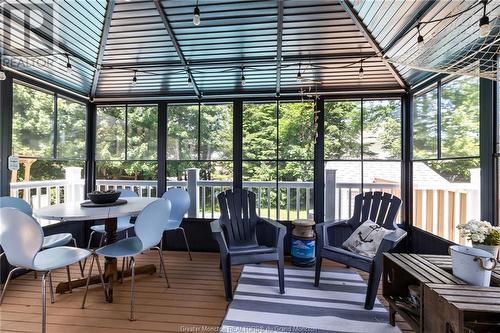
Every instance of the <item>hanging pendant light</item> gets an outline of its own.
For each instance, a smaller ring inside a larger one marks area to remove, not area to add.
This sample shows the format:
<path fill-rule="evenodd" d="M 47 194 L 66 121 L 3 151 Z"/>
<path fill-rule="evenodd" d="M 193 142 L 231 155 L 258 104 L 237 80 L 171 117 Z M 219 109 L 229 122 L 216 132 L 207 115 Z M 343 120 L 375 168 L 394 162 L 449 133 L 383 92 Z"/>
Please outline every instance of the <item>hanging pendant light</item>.
<path fill-rule="evenodd" d="M 483 15 L 480 19 L 479 21 L 480 31 L 480 37 L 484 38 L 489 36 L 491 29 L 489 18 L 486 14 L 486 12 L 487 0 L 482 0 L 483 6 Z"/>
<path fill-rule="evenodd" d="M 196 1 L 196 5 L 194 9 L 193 16 L 193 24 L 197 26 L 200 25 L 201 21 L 201 17 L 200 10 L 198 6 L 198 0 Z"/>
<path fill-rule="evenodd" d="M 187 80 L 188 87 L 193 87 L 193 85 L 192 81 L 191 76 L 188 76 L 188 82 Z"/>
<path fill-rule="evenodd" d="M 137 70 L 134 70 L 134 75 L 132 81 L 132 86 L 135 87 L 137 83 Z"/>
<path fill-rule="evenodd" d="M 301 74 L 301 63 L 299 62 L 298 66 L 298 70 L 296 78 L 297 82 L 301 83 L 303 80 L 303 78 Z"/>
<path fill-rule="evenodd" d="M 364 77 L 363 61 L 365 59 L 362 59 L 360 65 L 359 72 L 358 70 L 358 75 L 359 79 L 363 79 Z"/>
<path fill-rule="evenodd" d="M 417 26 L 418 37 L 417 38 L 417 45 L 420 51 L 423 48 L 424 44 L 424 39 L 422 35 L 421 36 L 420 27 L 420 23 L 418 23 Z"/>
<path fill-rule="evenodd" d="M 241 75 L 240 79 L 242 87 L 243 85 L 244 87 L 246 83 L 246 79 L 244 75 L 244 68 L 242 65 L 241 70 Z"/>
<path fill-rule="evenodd" d="M 66 53 L 67 61 L 66 67 L 67 73 L 71 75 L 72 73 L 72 66 L 70 61 L 70 57 L 69 54 Z"/>

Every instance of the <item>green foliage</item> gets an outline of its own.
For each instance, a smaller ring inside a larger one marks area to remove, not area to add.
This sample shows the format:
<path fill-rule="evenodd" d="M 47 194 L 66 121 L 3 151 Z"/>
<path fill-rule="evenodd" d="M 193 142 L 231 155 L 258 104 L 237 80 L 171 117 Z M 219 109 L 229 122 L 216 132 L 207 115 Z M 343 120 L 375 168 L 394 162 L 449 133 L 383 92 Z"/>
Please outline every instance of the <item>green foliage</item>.
<path fill-rule="evenodd" d="M 486 237 L 483 243 L 484 245 L 499 246 L 500 244 L 500 230 L 497 228 L 492 228 L 490 231 L 490 232 Z"/>

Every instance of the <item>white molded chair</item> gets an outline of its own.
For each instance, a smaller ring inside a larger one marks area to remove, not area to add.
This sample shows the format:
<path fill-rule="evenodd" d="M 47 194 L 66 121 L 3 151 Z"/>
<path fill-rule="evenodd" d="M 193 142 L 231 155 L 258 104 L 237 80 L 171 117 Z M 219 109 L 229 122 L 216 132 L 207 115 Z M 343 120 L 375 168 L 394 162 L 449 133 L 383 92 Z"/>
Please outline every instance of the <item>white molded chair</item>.
<path fill-rule="evenodd" d="M 182 222 L 184 216 L 188 210 L 190 206 L 190 197 L 187 191 L 186 191 L 181 188 L 171 188 L 162 195 L 162 199 L 168 199 L 171 203 L 172 207 L 170 215 L 164 231 L 176 230 L 180 230 L 183 234 L 186 246 L 190 260 L 192 260 L 191 254 L 184 228 L 180 226 Z M 163 244 L 161 241 L 160 246 L 162 250 Z"/>
<path fill-rule="evenodd" d="M 71 233 L 58 233 L 52 235 L 46 236 L 45 235 L 43 239 L 42 250 L 66 245 L 72 242 L 74 247 L 78 247 L 75 239 Z M 15 197 L 11 197 L 5 196 L 0 198 L 0 208 L 7 207 L 15 208 L 28 215 L 32 217 L 32 208 L 27 202 L 22 199 Z M 82 277 L 84 276 L 83 266 L 80 262 L 79 264 Z M 71 279 L 69 267 L 67 269 L 68 281 L 71 282 Z M 5 253 L 0 253 L 0 261 L 3 255 Z M 69 285 L 71 293 L 71 283 Z M 2 246 L 1 241 L 0 246 Z M 14 264 L 8 262 L 12 265 Z M 35 276 L 36 278 L 36 271 Z"/>
<path fill-rule="evenodd" d="M 170 200 L 158 199 L 145 207 L 138 216 L 135 223 L 134 228 L 136 236 L 123 239 L 109 245 L 100 248 L 95 251 L 96 255 L 101 255 L 106 257 L 125 258 L 130 258 L 132 271 L 131 296 L 130 321 L 135 320 L 134 314 L 135 298 L 135 256 L 149 249 L 157 250 L 159 255 L 161 268 L 166 272 L 161 249 L 157 246 L 160 242 L 166 222 L 165 221 L 170 214 L 171 208 Z M 88 278 L 84 299 L 81 307 L 84 308 L 90 278 Z M 167 287 L 170 287 L 166 273 L 165 274 Z M 104 293 L 107 294 L 107 289 Z"/>
<path fill-rule="evenodd" d="M 17 209 L 9 207 L 0 208 L 0 243 L 1 243 L 8 261 L 17 268 L 9 272 L 4 291 L 0 297 L 0 305 L 2 301 L 5 291 L 14 271 L 21 269 L 27 269 L 37 271 L 43 273 L 42 278 L 42 327 L 41 332 L 46 333 L 46 277 L 52 285 L 51 271 L 69 266 L 82 260 L 93 254 L 89 250 L 72 247 L 62 246 L 48 249 L 41 251 L 44 237 L 42 228 L 38 222 L 32 217 L 24 213 Z M 54 297 L 52 288 L 50 287 L 51 301 Z"/>

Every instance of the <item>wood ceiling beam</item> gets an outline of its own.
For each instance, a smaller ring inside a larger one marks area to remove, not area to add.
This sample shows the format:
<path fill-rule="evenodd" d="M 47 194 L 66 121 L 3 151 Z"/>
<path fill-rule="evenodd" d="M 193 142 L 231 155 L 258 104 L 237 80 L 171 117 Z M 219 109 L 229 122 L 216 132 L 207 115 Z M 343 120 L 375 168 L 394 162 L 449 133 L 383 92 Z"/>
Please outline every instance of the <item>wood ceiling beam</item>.
<path fill-rule="evenodd" d="M 190 79 L 195 93 L 198 98 L 202 98 L 202 95 L 193 76 L 189 67 L 189 63 L 186 60 L 182 51 L 172 28 L 166 15 L 160 0 L 154 0 L 155 5 L 158 11 L 166 30 L 170 38 L 176 52 Z"/>
<path fill-rule="evenodd" d="M 112 19 L 112 15 L 114 10 L 115 4 L 115 0 L 109 0 L 107 5 L 103 27 L 103 28 L 100 40 L 100 44 L 96 61 L 96 67 L 94 73 L 90 95 L 91 98 L 94 98 L 96 93 L 98 83 L 101 70 L 102 62 L 108 37 Z"/>
<path fill-rule="evenodd" d="M 282 51 L 283 28 L 283 15 L 284 9 L 283 0 L 278 0 L 278 10 L 277 33 L 277 44 L 276 67 L 276 95 L 279 96 L 281 87 L 281 73 Z"/>
<path fill-rule="evenodd" d="M 349 1 L 343 0 L 338 0 L 346 12 L 353 21 L 356 26 L 367 40 L 370 45 L 379 56 L 382 61 L 398 83 L 403 89 L 409 89 L 407 84 L 391 63 L 388 62 L 380 46 L 356 12 L 352 6 Z"/>

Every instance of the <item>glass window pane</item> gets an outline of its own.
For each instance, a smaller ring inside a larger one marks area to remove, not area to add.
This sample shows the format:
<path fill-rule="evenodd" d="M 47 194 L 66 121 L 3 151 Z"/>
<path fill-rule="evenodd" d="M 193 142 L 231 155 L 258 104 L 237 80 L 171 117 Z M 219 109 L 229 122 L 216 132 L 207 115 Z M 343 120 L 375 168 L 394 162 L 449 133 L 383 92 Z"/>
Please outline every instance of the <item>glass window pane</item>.
<path fill-rule="evenodd" d="M 413 224 L 417 227 L 454 242 L 465 244 L 465 240 L 460 238 L 456 226 L 472 219 L 480 219 L 480 178 L 479 159 L 458 159 L 456 160 L 444 160 L 424 162 L 413 162 Z"/>
<path fill-rule="evenodd" d="M 200 158 L 203 160 L 232 160 L 233 136 L 233 109 L 232 104 L 205 104 L 201 106 L 200 138 L 201 142 L 200 149 Z"/>
<path fill-rule="evenodd" d="M 259 104 L 255 103 L 245 103 L 243 106 L 243 159 L 249 160 L 270 159 L 276 159 L 277 139 L 277 124 L 276 103 L 265 103 Z"/>
<path fill-rule="evenodd" d="M 189 217 L 210 218 L 217 218 L 220 214 L 220 208 L 217 199 L 217 195 L 222 191 L 232 188 L 232 177 L 233 173 L 232 162 L 227 161 L 221 162 L 175 161 L 167 161 L 167 187 L 181 187 L 187 189 L 190 195 L 191 202 L 196 203 L 196 212 L 189 212 Z M 193 188 L 189 187 L 193 184 Z M 193 182 L 191 177 L 194 178 Z"/>
<path fill-rule="evenodd" d="M 279 203 L 280 207 L 277 219 L 282 220 L 291 221 L 297 219 L 304 219 L 313 218 L 314 210 L 314 192 L 313 188 L 314 172 L 314 167 L 313 162 L 305 162 L 278 162 L 278 175 Z"/>
<path fill-rule="evenodd" d="M 363 151 L 364 159 L 401 159 L 401 100 L 363 100 Z"/>
<path fill-rule="evenodd" d="M 144 197 L 157 197 L 157 175 L 158 163 L 151 161 L 98 161 L 96 164 L 97 173 L 96 178 L 96 189 L 100 190 L 115 189 L 129 189 Z"/>
<path fill-rule="evenodd" d="M 354 197 L 361 192 L 362 164 L 360 161 L 327 161 L 325 165 L 325 221 L 330 221 L 338 219 L 347 219 L 352 216 L 354 207 Z"/>
<path fill-rule="evenodd" d="M 127 160 L 156 160 L 157 152 L 157 115 L 158 111 L 156 105 L 152 106 L 128 106 L 127 111 Z"/>
<path fill-rule="evenodd" d="M 53 148 L 54 116 L 54 95 L 17 83 L 13 83 L 13 120 L 12 147 L 14 155 L 32 157 L 52 158 L 54 154 Z"/>
<path fill-rule="evenodd" d="M 470 77 L 462 77 L 442 85 L 441 112 L 441 149 L 443 157 L 456 157 L 479 156 L 479 79 Z"/>
<path fill-rule="evenodd" d="M 304 102 L 290 103 L 280 103 L 279 108 L 279 159 L 290 160 L 295 160 L 314 159 L 314 145 L 316 137 L 316 132 L 314 124 L 314 104 L 311 102 Z"/>
<path fill-rule="evenodd" d="M 414 108 L 413 113 L 413 159 L 437 158 L 437 89 L 433 89 L 424 94 L 416 96 L 413 101 Z"/>
<path fill-rule="evenodd" d="M 168 105 L 167 119 L 167 159 L 174 160 L 198 160 L 198 127 L 199 105 Z"/>
<path fill-rule="evenodd" d="M 106 106 L 97 108 L 97 112 L 96 147 L 96 160 L 125 160 L 125 116 L 126 108 L 123 106 Z"/>
<path fill-rule="evenodd" d="M 243 188 L 255 192 L 257 199 L 257 214 L 262 217 L 276 219 L 277 217 L 276 203 L 277 191 L 276 175 L 277 169 L 277 162 L 257 161 L 253 161 L 251 162 L 243 162 Z"/>
<path fill-rule="evenodd" d="M 338 159 L 361 159 L 361 101 L 327 101 L 324 106 L 325 110 L 325 141 L 324 143 L 325 159 L 335 160 Z"/>
<path fill-rule="evenodd" d="M 57 158 L 85 159 L 86 151 L 86 106 L 85 104 L 58 97 L 57 102 Z"/>

